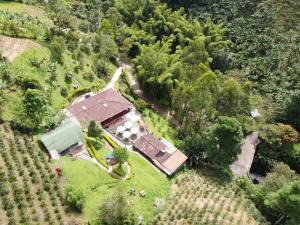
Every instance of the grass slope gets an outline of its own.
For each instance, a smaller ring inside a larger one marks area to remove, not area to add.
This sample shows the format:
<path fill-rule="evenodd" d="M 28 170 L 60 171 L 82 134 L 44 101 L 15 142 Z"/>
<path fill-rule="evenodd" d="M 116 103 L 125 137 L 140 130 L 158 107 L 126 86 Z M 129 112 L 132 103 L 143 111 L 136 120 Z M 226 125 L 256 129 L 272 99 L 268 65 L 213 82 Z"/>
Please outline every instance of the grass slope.
<path fill-rule="evenodd" d="M 144 115 L 143 120 L 145 123 L 148 129 L 157 137 L 161 137 L 169 141 L 174 144 L 176 143 L 177 137 L 177 132 L 164 117 L 152 111 L 153 110 L 146 109 L 143 114 Z"/>
<path fill-rule="evenodd" d="M 163 212 L 157 216 L 152 224 L 159 225 L 171 224 L 182 225 L 188 224 L 193 225 L 205 224 L 210 225 L 235 225 L 252 225 L 261 224 L 253 218 L 260 219 L 260 214 L 251 201 L 246 200 L 241 194 L 237 192 L 233 185 L 221 185 L 200 173 L 193 171 L 189 171 L 178 176 L 172 186 L 170 201 L 168 208 Z"/>
<path fill-rule="evenodd" d="M 123 181 L 113 178 L 105 171 L 88 161 L 78 160 L 73 161 L 69 158 L 65 157 L 61 158 L 57 163 L 58 166 L 62 168 L 64 176 L 66 180 L 66 186 L 70 185 L 76 188 L 83 190 L 87 195 L 87 200 L 84 212 L 88 218 L 92 218 L 96 216 L 97 211 L 103 199 L 112 194 L 119 188 L 123 188 L 126 193 L 133 187 L 137 192 L 136 196 L 129 196 L 131 202 L 132 199 L 134 205 L 134 209 L 143 216 L 145 224 L 152 219 L 156 212 L 157 211 L 153 208 L 153 204 L 156 198 L 166 198 L 169 191 L 169 182 L 165 175 L 158 171 L 144 159 L 135 153 L 130 153 L 129 160 L 131 162 L 134 175 L 130 180 Z M 141 190 L 145 190 L 146 195 L 143 199 L 137 194 Z"/>

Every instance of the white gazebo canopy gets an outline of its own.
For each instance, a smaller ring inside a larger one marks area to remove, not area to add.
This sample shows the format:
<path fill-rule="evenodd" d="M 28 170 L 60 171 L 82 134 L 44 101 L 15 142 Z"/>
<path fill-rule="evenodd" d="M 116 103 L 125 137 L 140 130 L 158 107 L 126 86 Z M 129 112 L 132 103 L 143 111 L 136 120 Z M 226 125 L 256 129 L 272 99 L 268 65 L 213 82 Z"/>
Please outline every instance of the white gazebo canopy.
<path fill-rule="evenodd" d="M 117 129 L 117 133 L 123 133 L 125 131 L 125 127 L 121 126 L 118 126 Z"/>
<path fill-rule="evenodd" d="M 123 134 L 124 139 L 125 138 L 129 138 L 131 136 L 131 132 L 129 131 L 125 131 Z"/>
<path fill-rule="evenodd" d="M 139 115 L 133 115 L 130 119 L 130 121 L 134 123 L 135 122 L 139 121 L 141 118 Z"/>
<path fill-rule="evenodd" d="M 130 129 L 133 125 L 131 122 L 127 121 L 127 123 L 126 121 L 124 125 L 126 129 Z"/>
<path fill-rule="evenodd" d="M 139 132 L 139 128 L 138 127 L 135 127 L 131 128 L 130 132 L 133 134 L 137 134 Z"/>

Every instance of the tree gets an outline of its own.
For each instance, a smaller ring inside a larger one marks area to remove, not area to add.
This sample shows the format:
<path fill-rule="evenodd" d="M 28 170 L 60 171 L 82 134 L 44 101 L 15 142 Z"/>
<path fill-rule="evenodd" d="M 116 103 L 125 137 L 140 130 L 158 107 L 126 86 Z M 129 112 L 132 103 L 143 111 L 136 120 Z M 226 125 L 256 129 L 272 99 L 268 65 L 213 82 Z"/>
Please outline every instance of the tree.
<path fill-rule="evenodd" d="M 139 98 L 140 99 L 135 100 L 134 103 L 135 108 L 140 112 L 142 112 L 146 109 L 148 105 L 147 104 L 144 100 Z"/>
<path fill-rule="evenodd" d="M 89 137 L 93 137 L 97 139 L 101 136 L 102 132 L 102 130 L 98 123 L 96 122 L 98 121 L 93 120 L 91 121 L 90 122 L 88 128 L 88 135 Z"/>
<path fill-rule="evenodd" d="M 65 49 L 65 45 L 64 40 L 60 37 L 55 36 L 51 42 L 49 46 L 49 48 L 51 52 L 51 56 L 53 61 L 59 63 L 59 64 L 63 64 L 63 54 Z"/>
<path fill-rule="evenodd" d="M 43 91 L 35 89 L 28 89 L 25 93 L 22 100 L 20 105 L 16 106 L 19 108 L 17 108 L 14 121 L 19 125 L 24 128 L 30 129 L 34 129 L 40 127 L 42 124 L 43 119 L 47 116 L 47 112 L 49 108 L 49 103 L 48 99 L 44 93 Z"/>
<path fill-rule="evenodd" d="M 216 74 L 209 70 L 207 72 L 205 66 L 200 73 L 205 72 L 190 85 L 184 82 L 182 82 L 174 92 L 173 95 L 173 105 L 175 108 L 178 116 L 182 123 L 182 127 L 190 133 L 196 132 L 199 133 L 203 132 L 215 119 L 217 115 L 216 105 L 220 87 L 220 82 Z"/>
<path fill-rule="evenodd" d="M 58 64 L 56 63 L 51 63 L 47 65 L 47 70 L 46 68 L 47 72 L 51 73 L 50 74 L 50 78 L 49 81 L 50 85 L 54 86 L 53 85 L 54 83 L 57 79 L 57 74 Z"/>
<path fill-rule="evenodd" d="M 274 206 L 271 202 L 272 196 L 280 190 L 286 185 L 299 180 L 299 176 L 294 171 L 289 168 L 289 166 L 283 163 L 277 163 L 272 169 L 266 176 L 264 180 L 259 185 L 255 185 L 247 179 L 239 179 L 237 182 L 238 185 L 250 199 L 254 202 L 256 206 L 263 214 L 267 219 L 275 224 L 278 219 L 279 218 L 283 219 L 282 214 L 279 208 Z"/>
<path fill-rule="evenodd" d="M 241 151 L 241 146 L 243 138 L 243 134 L 242 129 L 240 123 L 236 119 L 229 117 L 222 116 L 217 119 L 215 124 L 210 127 L 206 129 L 203 135 L 203 146 L 207 151 L 207 156 L 209 161 L 214 164 L 222 167 L 226 167 L 232 163 L 236 160 L 237 156 Z"/>
<path fill-rule="evenodd" d="M 286 216 L 290 219 L 287 224 L 295 225 L 300 223 L 300 182 L 299 180 L 291 183 L 288 183 L 281 187 L 277 192 L 273 193 L 270 194 L 267 198 L 265 202 L 268 206 L 269 205 L 274 208 L 277 208 L 283 215 L 278 221 L 282 219 Z"/>
<path fill-rule="evenodd" d="M 133 225 L 137 224 L 137 215 L 136 215 L 128 204 L 125 195 L 122 191 L 118 190 L 115 194 L 104 200 L 102 205 L 100 206 L 99 215 L 97 219 L 97 225 Z"/>
<path fill-rule="evenodd" d="M 86 201 L 86 195 L 80 190 L 76 190 L 75 188 L 71 187 L 70 187 L 66 189 L 66 197 L 65 199 L 67 204 L 74 210 L 78 212 L 82 212 Z"/>
<path fill-rule="evenodd" d="M 250 109 L 250 105 L 249 101 L 250 93 L 245 93 L 241 85 L 234 79 L 232 78 L 228 78 L 230 79 L 225 80 L 222 90 L 220 93 L 218 97 L 218 111 L 222 113 L 222 115 L 231 116 L 235 116 L 239 114 L 245 114 L 249 113 Z"/>
<path fill-rule="evenodd" d="M 196 134 L 182 140 L 184 141 L 180 149 L 188 156 L 188 162 L 191 168 L 192 167 L 197 168 L 204 160 L 206 156 L 207 152 L 204 150 L 202 142 L 202 138 L 200 135 Z"/>
<path fill-rule="evenodd" d="M 300 179 L 299 175 L 297 175 L 295 171 L 291 169 L 290 168 L 289 166 L 281 162 L 274 165 L 274 166 L 269 173 L 268 173 L 260 186 L 265 193 L 278 191 L 284 184 L 289 183 L 293 181 L 298 180 Z"/>
<path fill-rule="evenodd" d="M 294 148 L 294 144 L 298 139 L 299 135 L 297 131 L 292 127 L 288 125 L 280 124 L 267 124 L 262 127 L 260 133 L 259 137 L 261 142 L 258 146 L 256 153 L 256 157 L 254 159 L 253 169 L 260 173 L 264 173 L 270 170 L 273 166 L 274 162 L 278 161 L 282 161 L 289 165 L 290 167 L 298 172 L 300 171 L 300 162 L 299 158 L 295 152 Z"/>
<path fill-rule="evenodd" d="M 119 163 L 119 166 L 122 166 L 123 163 L 126 162 L 129 156 L 128 152 L 126 148 L 122 148 L 120 147 L 113 150 L 113 156 L 115 160 Z"/>

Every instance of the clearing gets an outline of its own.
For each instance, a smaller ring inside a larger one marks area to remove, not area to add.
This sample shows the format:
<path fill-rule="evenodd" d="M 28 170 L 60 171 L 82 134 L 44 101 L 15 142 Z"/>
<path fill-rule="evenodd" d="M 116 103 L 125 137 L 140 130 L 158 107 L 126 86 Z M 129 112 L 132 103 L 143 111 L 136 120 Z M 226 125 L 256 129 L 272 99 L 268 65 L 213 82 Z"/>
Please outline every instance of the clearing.
<path fill-rule="evenodd" d="M 3 56 L 8 59 L 9 62 L 13 60 L 15 58 L 29 49 L 34 48 L 39 48 L 40 46 L 39 44 L 29 39 L 18 38 L 14 38 L 1 35 L 0 36 L 0 50 Z"/>

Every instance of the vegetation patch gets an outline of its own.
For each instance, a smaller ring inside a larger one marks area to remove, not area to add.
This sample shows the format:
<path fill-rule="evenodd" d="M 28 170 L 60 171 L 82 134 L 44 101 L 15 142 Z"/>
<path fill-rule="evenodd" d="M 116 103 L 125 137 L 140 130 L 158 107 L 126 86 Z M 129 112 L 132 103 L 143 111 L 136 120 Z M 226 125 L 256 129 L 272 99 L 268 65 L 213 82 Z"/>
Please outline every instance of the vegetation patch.
<path fill-rule="evenodd" d="M 153 132 L 156 137 L 161 137 L 169 141 L 174 144 L 177 144 L 178 140 L 177 136 L 178 134 L 175 128 L 171 126 L 171 124 L 162 116 L 156 113 L 149 109 L 145 109 L 143 113 L 143 121 L 144 121 L 147 128 L 152 132 Z"/>
<path fill-rule="evenodd" d="M 12 12 L 0 10 L 0 33 L 4 35 L 15 37 L 29 38 L 38 39 L 43 39 L 45 36 L 47 29 L 44 24 L 43 24 L 38 20 L 28 15 Z"/>
<path fill-rule="evenodd" d="M 3 1 L 1 0 L 0 3 L 0 10 L 4 10 L 5 11 L 18 13 L 22 14 L 26 14 L 34 18 L 36 18 L 41 22 L 48 26 L 52 26 L 53 24 L 52 20 L 49 19 L 45 12 L 42 8 L 31 5 L 8 1 Z"/>

